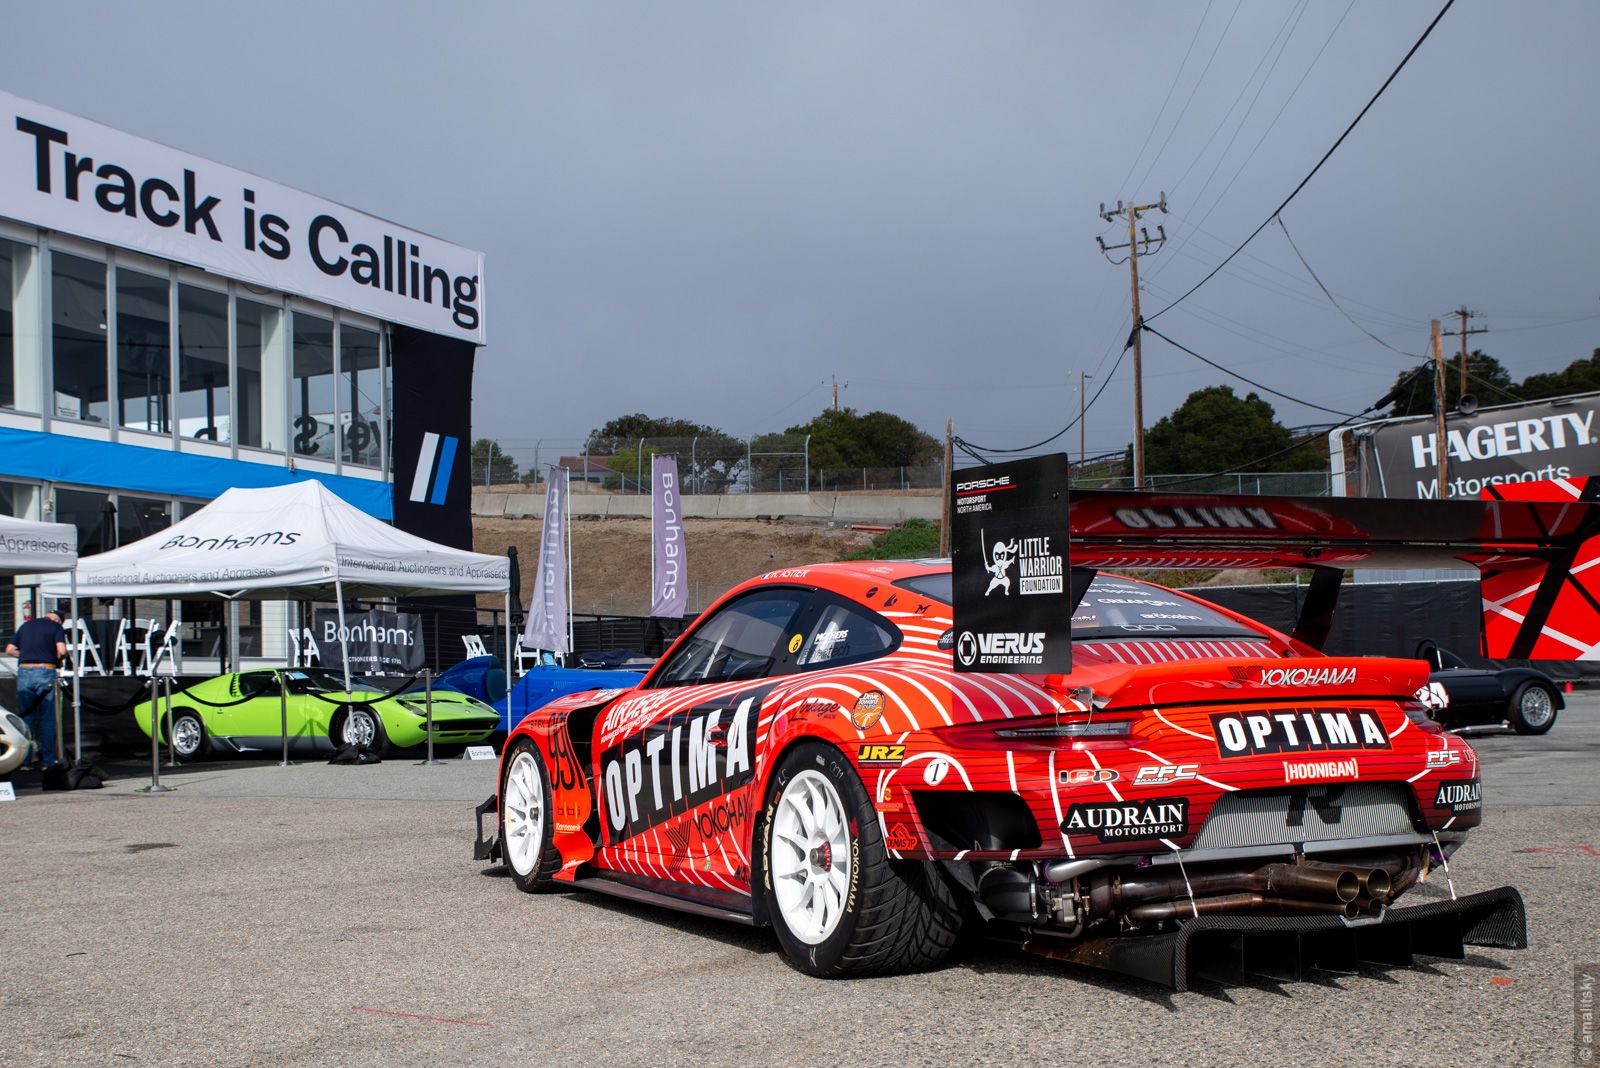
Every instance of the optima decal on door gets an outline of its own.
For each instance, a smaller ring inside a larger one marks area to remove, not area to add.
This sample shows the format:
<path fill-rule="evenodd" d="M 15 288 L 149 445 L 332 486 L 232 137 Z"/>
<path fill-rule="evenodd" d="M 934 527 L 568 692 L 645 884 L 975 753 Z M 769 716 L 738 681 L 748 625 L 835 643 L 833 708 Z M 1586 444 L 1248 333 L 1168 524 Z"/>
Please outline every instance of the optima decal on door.
<path fill-rule="evenodd" d="M 755 739 L 761 703 L 774 687 L 773 683 L 667 716 L 626 737 L 602 753 L 599 761 L 605 799 L 607 845 L 615 845 L 748 783 L 753 775 Z"/>

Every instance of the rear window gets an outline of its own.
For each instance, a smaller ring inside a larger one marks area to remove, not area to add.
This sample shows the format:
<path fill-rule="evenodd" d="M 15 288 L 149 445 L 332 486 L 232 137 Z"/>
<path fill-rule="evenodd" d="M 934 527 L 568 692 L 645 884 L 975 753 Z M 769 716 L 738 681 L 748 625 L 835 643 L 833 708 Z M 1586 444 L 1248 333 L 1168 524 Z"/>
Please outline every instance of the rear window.
<path fill-rule="evenodd" d="M 1097 574 L 1072 621 L 1073 637 L 1105 639 L 1121 637 L 1148 639 L 1218 637 L 1266 637 L 1260 632 L 1240 623 L 1205 604 L 1181 594 L 1132 580 Z M 948 571 L 905 579 L 898 585 L 950 605 L 952 578 Z"/>

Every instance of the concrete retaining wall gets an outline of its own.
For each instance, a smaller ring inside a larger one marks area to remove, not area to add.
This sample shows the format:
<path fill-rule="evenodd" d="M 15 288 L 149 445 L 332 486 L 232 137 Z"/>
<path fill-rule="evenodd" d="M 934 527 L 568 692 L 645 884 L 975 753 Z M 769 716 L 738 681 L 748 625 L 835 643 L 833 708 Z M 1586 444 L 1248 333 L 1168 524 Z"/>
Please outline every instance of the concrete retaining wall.
<path fill-rule="evenodd" d="M 901 495 L 858 493 L 816 493 L 812 494 L 758 494 L 692 495 L 682 498 L 686 518 L 764 519 L 791 518 L 885 524 L 895 524 L 915 517 L 936 521 L 942 516 L 940 495 Z M 641 495 L 573 494 L 570 498 L 572 515 L 589 518 L 649 517 L 651 498 Z M 493 492 L 474 490 L 472 504 L 474 516 L 543 518 L 543 494 Z"/>

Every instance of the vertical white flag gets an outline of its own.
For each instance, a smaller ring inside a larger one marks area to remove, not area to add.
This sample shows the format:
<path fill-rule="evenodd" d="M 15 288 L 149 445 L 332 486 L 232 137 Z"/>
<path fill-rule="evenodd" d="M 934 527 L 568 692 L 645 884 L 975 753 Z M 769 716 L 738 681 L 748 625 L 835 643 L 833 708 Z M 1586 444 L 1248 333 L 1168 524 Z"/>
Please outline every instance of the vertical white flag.
<path fill-rule="evenodd" d="M 563 653 L 569 653 L 567 556 L 569 472 L 552 464 L 547 471 L 547 488 L 537 574 L 529 612 L 522 640 L 524 647 Z"/>
<path fill-rule="evenodd" d="M 653 505 L 652 512 L 653 567 L 652 572 L 651 617 L 683 618 L 687 607 L 686 563 L 682 506 L 676 457 L 652 456 Z"/>

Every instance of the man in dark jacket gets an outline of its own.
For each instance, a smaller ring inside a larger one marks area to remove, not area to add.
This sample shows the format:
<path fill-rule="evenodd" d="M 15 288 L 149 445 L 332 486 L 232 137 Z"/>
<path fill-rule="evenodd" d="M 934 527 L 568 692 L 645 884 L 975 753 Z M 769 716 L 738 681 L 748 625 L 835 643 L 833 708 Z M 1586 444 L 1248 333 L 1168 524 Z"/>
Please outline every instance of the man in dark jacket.
<path fill-rule="evenodd" d="M 57 612 L 49 611 L 44 616 L 24 622 L 5 649 L 6 655 L 18 657 L 17 686 L 18 713 L 29 725 L 36 747 L 33 764 L 51 767 L 58 763 L 56 751 L 55 697 L 57 686 L 57 671 L 67 651 L 67 637 Z"/>

